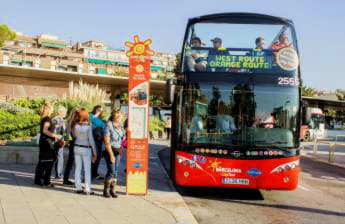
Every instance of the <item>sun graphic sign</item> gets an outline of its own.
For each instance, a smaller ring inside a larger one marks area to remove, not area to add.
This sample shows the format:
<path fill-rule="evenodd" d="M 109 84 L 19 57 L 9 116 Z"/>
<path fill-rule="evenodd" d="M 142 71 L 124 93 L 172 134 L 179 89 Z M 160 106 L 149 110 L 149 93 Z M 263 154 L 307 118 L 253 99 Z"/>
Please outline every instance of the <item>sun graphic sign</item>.
<path fill-rule="evenodd" d="M 150 48 L 152 41 L 151 39 L 148 39 L 144 41 L 140 41 L 139 37 L 140 36 L 136 35 L 134 37 L 134 43 L 132 42 L 127 42 L 126 41 L 125 46 L 129 48 L 129 49 L 126 54 L 128 57 L 135 56 L 150 56 L 154 55 L 154 53 Z"/>
<path fill-rule="evenodd" d="M 210 168 L 213 170 L 214 173 L 218 167 L 219 167 L 222 162 L 218 161 L 217 160 L 216 158 L 215 160 L 211 161 L 213 160 L 209 161 L 210 165 L 207 167 Z"/>

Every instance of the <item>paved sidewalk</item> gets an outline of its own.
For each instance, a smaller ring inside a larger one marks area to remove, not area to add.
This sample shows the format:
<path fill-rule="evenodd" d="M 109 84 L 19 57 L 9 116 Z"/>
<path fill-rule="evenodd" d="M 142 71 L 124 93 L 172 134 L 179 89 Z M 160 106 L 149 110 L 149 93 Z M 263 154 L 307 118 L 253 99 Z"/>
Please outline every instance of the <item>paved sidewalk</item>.
<path fill-rule="evenodd" d="M 334 162 L 330 163 L 329 162 L 329 145 L 320 143 L 318 143 L 318 147 L 317 152 L 318 153 L 314 154 L 313 149 L 314 144 L 312 143 L 303 143 L 304 149 L 303 151 L 302 149 L 302 155 L 319 161 L 324 162 L 341 167 L 345 168 L 345 146 L 339 146 L 341 145 L 336 146 L 334 154 Z"/>
<path fill-rule="evenodd" d="M 124 174 L 122 171 L 117 190 L 119 195 L 118 199 L 107 199 L 102 197 L 102 182 L 100 181 L 92 185 L 97 195 L 91 196 L 79 195 L 73 192 L 75 188 L 63 186 L 60 181 L 52 180 L 56 184 L 56 188 L 45 188 L 33 186 L 33 175 L 35 167 L 28 165 L 16 165 L 0 164 L 0 224 L 52 224 L 56 223 L 61 224 L 108 224 L 123 224 L 158 224 L 162 223 L 167 224 L 180 223 L 193 224 L 197 223 L 194 217 L 180 195 L 176 192 L 168 179 L 158 158 L 157 153 L 162 147 L 166 147 L 165 142 L 150 142 L 149 193 L 147 196 L 129 196 L 125 195 Z M 105 172 L 105 163 L 101 164 L 103 175 Z M 122 161 L 123 165 L 126 161 Z"/>

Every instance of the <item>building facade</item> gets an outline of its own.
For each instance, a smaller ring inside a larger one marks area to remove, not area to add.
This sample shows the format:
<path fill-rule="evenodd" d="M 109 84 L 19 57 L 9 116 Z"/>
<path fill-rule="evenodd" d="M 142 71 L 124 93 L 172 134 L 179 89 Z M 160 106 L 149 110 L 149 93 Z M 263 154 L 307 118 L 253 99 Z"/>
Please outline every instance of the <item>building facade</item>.
<path fill-rule="evenodd" d="M 0 51 L 0 63 L 6 65 L 12 65 L 48 69 L 93 74 L 103 74 L 124 76 L 128 75 L 128 59 L 123 50 L 116 50 L 109 47 L 99 41 L 89 41 L 82 43 L 78 43 L 71 45 L 53 36 L 47 35 L 30 36 L 18 34 L 16 40 L 5 42 L 5 46 Z M 152 63 L 151 70 L 153 79 L 159 79 L 163 80 L 172 75 L 175 64 L 175 55 L 157 52 L 152 58 Z"/>
<path fill-rule="evenodd" d="M 85 74 L 99 75 L 101 77 L 105 75 L 110 76 L 121 76 L 128 77 L 128 59 L 124 50 L 118 50 L 109 47 L 101 41 L 95 41 L 91 40 L 86 42 L 71 44 L 59 39 L 54 36 L 44 34 L 35 36 L 30 36 L 17 33 L 17 38 L 13 41 L 6 41 L 4 47 L 0 49 L 0 65 L 25 67 L 53 71 L 60 71 Z M 152 58 L 151 73 L 151 78 L 155 80 L 165 80 L 174 75 L 175 55 L 157 52 Z M 8 94 L 13 95 L 14 91 Z M 7 94 L 1 92 L 0 95 Z"/>

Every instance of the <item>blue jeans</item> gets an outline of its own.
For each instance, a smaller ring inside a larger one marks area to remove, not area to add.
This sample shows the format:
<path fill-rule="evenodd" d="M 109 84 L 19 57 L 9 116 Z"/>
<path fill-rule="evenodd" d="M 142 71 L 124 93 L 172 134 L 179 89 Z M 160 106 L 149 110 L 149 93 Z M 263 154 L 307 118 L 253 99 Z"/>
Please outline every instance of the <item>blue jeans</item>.
<path fill-rule="evenodd" d="M 84 168 L 85 182 L 85 191 L 90 192 L 91 190 L 91 160 L 92 154 L 91 149 L 87 148 L 83 148 L 76 146 L 74 147 L 75 163 L 75 182 L 76 190 L 82 190 L 81 176 L 82 174 L 82 168 Z"/>
<path fill-rule="evenodd" d="M 93 163 L 92 164 L 92 179 L 97 177 L 99 175 L 98 172 L 99 165 L 102 158 L 103 142 L 104 141 L 95 140 L 95 144 L 97 149 L 97 158 L 95 162 Z"/>
<path fill-rule="evenodd" d="M 118 172 L 120 168 L 121 158 L 121 154 L 116 155 L 115 158 L 115 164 L 111 162 L 109 154 L 107 151 L 104 151 L 104 159 L 105 157 L 107 167 L 107 171 L 105 179 L 108 180 L 112 180 L 110 179 L 115 178 L 115 180 L 118 176 Z M 113 150 L 113 154 L 115 155 L 115 150 Z"/>

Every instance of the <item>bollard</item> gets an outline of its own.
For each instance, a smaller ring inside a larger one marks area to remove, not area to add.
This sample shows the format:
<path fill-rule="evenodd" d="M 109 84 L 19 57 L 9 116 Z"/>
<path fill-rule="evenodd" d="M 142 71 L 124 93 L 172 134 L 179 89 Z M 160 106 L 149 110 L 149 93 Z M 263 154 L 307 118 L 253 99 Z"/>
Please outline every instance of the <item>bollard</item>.
<path fill-rule="evenodd" d="M 316 156 L 317 151 L 318 147 L 317 146 L 317 138 L 315 135 L 314 143 L 313 152 L 314 156 Z"/>
<path fill-rule="evenodd" d="M 328 161 L 329 163 L 333 163 L 334 161 L 334 156 L 336 145 L 336 143 L 330 143 L 329 152 L 329 157 Z"/>

